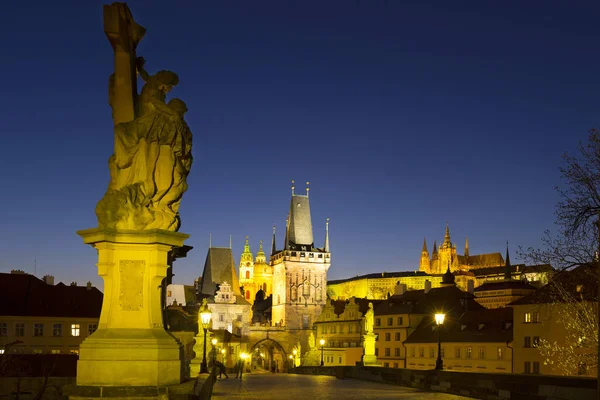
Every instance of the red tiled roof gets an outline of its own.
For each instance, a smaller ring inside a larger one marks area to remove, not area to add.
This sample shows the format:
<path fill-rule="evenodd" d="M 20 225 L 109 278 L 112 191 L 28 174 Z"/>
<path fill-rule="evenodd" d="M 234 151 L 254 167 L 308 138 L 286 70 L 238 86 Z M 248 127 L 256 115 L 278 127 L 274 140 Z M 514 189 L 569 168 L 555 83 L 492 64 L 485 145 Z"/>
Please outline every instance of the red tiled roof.
<path fill-rule="evenodd" d="M 49 285 L 34 276 L 27 274 L 18 274 L 0 273 L 0 315 L 5 316 L 69 317 L 78 318 L 99 318 L 101 310 L 103 295 L 97 288 L 93 287 L 89 289 L 85 286 L 67 286 L 62 283 L 55 285 Z"/>

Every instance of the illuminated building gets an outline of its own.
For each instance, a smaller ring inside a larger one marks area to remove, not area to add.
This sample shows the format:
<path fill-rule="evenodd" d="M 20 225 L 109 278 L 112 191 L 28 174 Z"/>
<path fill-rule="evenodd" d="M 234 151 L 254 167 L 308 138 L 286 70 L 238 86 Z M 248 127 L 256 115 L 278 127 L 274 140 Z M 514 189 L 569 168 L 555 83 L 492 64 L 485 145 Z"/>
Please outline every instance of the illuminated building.
<path fill-rule="evenodd" d="M 6 345 L 19 341 L 10 347 L 10 352 L 27 353 L 78 354 L 81 342 L 95 332 L 98 326 L 103 298 L 103 294 L 89 283 L 85 286 L 77 286 L 74 282 L 69 286 L 59 283 L 54 286 L 54 277 L 47 275 L 42 280 L 18 270 L 13 270 L 10 274 L 0 273 L 0 349 L 3 353 Z"/>
<path fill-rule="evenodd" d="M 263 297 L 268 297 L 271 293 L 273 281 L 273 267 L 266 263 L 266 256 L 263 249 L 262 241 L 260 241 L 259 251 L 257 253 L 255 262 L 250 249 L 247 236 L 244 251 L 241 255 L 239 264 L 240 282 L 243 288 L 243 295 L 247 301 L 253 304 L 257 293 L 261 289 L 263 293 Z"/>

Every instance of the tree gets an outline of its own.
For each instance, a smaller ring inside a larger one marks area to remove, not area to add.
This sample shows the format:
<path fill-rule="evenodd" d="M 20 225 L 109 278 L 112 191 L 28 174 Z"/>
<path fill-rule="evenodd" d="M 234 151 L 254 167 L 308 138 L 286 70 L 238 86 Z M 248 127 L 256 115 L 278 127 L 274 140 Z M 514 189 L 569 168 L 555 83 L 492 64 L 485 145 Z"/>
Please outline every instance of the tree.
<path fill-rule="evenodd" d="M 600 272 L 599 248 L 600 250 L 600 132 L 592 128 L 587 143 L 579 143 L 579 153 L 576 157 L 565 153 L 563 157 L 564 165 L 559 169 L 565 186 L 556 188 L 561 198 L 556 207 L 556 224 L 559 230 L 555 236 L 547 231 L 542 239 L 543 248 L 530 248 L 525 252 L 521 250 L 520 254 L 526 261 L 551 264 L 560 270 L 568 270 L 578 266 L 593 265 Z M 600 356 L 598 344 L 598 322 L 600 318 L 598 306 L 598 286 L 600 282 L 597 278 L 595 297 L 584 301 L 571 291 L 565 290 L 560 284 L 556 285 L 554 302 L 566 305 L 558 318 L 575 341 L 574 347 L 564 348 L 562 352 L 553 350 L 543 343 L 540 349 L 547 357 L 551 357 L 555 362 L 571 364 L 575 362 L 587 365 L 593 364 L 597 367 Z M 583 344 L 596 347 L 594 354 L 580 350 Z M 600 394 L 600 379 L 598 380 L 598 388 Z M 589 308 L 595 301 L 595 307 Z M 594 339 L 589 338 L 593 333 Z M 600 378 L 600 369 L 597 370 Z"/>

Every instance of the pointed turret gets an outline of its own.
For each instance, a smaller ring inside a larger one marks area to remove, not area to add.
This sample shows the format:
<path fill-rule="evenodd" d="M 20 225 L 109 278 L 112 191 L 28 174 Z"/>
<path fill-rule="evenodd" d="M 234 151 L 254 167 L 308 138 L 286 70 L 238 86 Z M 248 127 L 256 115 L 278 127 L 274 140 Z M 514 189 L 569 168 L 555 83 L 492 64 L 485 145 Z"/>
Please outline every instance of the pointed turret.
<path fill-rule="evenodd" d="M 290 207 L 290 212 L 289 216 L 287 246 L 292 249 L 311 251 L 314 247 L 314 242 L 309 199 L 307 195 L 298 195 L 296 194 L 292 196 Z"/>
<path fill-rule="evenodd" d="M 466 238 L 464 254 L 465 257 L 469 257 L 469 246 L 468 235 Z"/>
<path fill-rule="evenodd" d="M 446 228 L 445 233 L 443 245 L 444 248 L 448 248 L 451 247 L 450 235 L 449 230 L 448 221 L 446 224 Z"/>
<path fill-rule="evenodd" d="M 265 263 L 266 261 L 266 255 L 264 252 L 263 248 L 263 244 L 262 239 L 260 242 L 259 249 L 257 253 L 256 259 L 256 263 Z"/>
<path fill-rule="evenodd" d="M 431 273 L 431 265 L 428 252 L 426 243 L 426 239 L 424 238 L 420 263 L 419 270 L 422 271 L 426 273 Z"/>
<path fill-rule="evenodd" d="M 273 227 L 273 232 L 272 241 L 271 252 L 271 256 L 273 256 L 276 252 L 276 228 L 274 224 Z"/>
<path fill-rule="evenodd" d="M 324 251 L 326 252 L 330 252 L 329 245 L 329 218 L 327 218 L 326 221 L 326 233 L 325 238 Z"/>
<path fill-rule="evenodd" d="M 508 281 L 512 280 L 511 266 L 509 253 L 508 242 L 507 243 L 506 255 L 505 262 L 505 274 L 504 278 L 507 282 Z"/>
<path fill-rule="evenodd" d="M 423 246 L 422 249 L 422 253 L 428 253 L 427 245 L 426 244 L 426 238 L 424 238 Z"/>
<path fill-rule="evenodd" d="M 438 253 L 436 240 L 434 240 L 434 244 L 432 252 L 432 259 L 437 259 Z"/>

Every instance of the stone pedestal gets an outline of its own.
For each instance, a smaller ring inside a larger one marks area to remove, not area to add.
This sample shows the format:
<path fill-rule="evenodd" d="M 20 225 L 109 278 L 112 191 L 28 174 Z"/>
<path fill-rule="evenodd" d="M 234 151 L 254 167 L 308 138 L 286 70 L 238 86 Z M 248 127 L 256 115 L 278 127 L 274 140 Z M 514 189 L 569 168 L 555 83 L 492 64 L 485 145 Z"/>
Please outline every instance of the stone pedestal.
<path fill-rule="evenodd" d="M 373 365 L 377 364 L 377 358 L 375 354 L 375 347 L 377 335 L 371 332 L 370 332 L 363 335 L 363 345 L 364 351 L 363 355 L 362 360 L 363 365 Z"/>
<path fill-rule="evenodd" d="M 179 341 L 164 330 L 161 301 L 161 282 L 165 278 L 168 266 L 168 254 L 173 248 L 181 247 L 189 235 L 164 230 L 130 231 L 105 230 L 96 228 L 77 232 L 85 242 L 98 250 L 98 274 L 104 279 L 104 297 L 98 330 L 81 344 L 77 372 L 77 386 L 160 386 L 178 384 L 182 381 L 182 367 L 183 349 Z"/>

